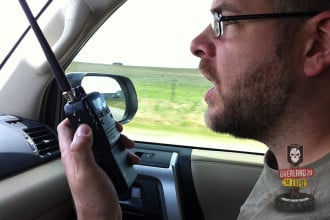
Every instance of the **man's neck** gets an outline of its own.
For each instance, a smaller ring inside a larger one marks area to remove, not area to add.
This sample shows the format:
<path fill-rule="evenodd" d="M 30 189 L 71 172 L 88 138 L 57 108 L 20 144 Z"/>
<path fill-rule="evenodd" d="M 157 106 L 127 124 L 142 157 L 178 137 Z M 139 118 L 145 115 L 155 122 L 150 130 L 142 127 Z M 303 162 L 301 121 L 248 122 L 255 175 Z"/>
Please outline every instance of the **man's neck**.
<path fill-rule="evenodd" d="M 317 119 L 312 121 L 304 120 L 297 121 L 293 124 L 286 123 L 287 126 L 281 126 L 281 129 L 276 129 L 277 132 L 268 136 L 273 138 L 263 141 L 269 148 L 273 153 L 277 161 L 279 169 L 285 169 L 291 167 L 287 160 L 288 156 L 287 148 L 289 144 L 290 145 L 295 144 L 302 145 L 304 153 L 303 162 L 298 166 L 305 166 L 316 161 L 329 153 L 330 153 L 330 119 L 327 121 L 325 116 L 322 120 L 317 121 Z M 305 117 L 300 117 L 305 119 L 314 118 L 310 115 L 303 115 Z"/>

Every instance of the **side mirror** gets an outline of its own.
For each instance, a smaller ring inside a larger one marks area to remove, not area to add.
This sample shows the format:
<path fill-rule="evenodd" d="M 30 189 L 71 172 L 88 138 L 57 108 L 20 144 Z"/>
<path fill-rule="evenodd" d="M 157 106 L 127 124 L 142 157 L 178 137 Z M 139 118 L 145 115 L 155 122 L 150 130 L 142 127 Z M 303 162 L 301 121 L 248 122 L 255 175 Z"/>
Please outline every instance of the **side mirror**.
<path fill-rule="evenodd" d="M 132 120 L 136 113 L 138 108 L 138 104 L 136 91 L 134 86 L 132 82 L 129 78 L 123 76 L 111 74 L 97 73 L 79 73 L 75 72 L 73 73 L 68 73 L 67 77 L 70 83 L 73 87 L 82 86 L 86 92 L 86 93 L 97 92 L 101 93 L 107 103 L 110 110 L 115 120 L 123 124 L 127 123 Z"/>

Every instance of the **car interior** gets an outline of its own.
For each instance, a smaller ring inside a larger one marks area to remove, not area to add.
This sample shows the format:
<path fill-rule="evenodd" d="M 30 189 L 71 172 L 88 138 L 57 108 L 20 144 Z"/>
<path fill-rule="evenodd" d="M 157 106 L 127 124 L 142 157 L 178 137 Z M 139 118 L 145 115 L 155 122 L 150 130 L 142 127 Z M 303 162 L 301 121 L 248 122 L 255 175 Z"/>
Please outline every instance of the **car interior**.
<path fill-rule="evenodd" d="M 41 220 L 76 219 L 74 206 L 60 157 L 56 127 L 66 116 L 64 110 L 65 100 L 47 59 L 32 29 L 28 29 L 8 58 L 1 66 L 0 73 L 0 213 L 0 219 L 31 219 Z M 136 146 L 130 151 L 141 157 L 141 163 L 134 166 L 137 176 L 131 188 L 129 197 L 119 201 L 123 211 L 123 219 L 131 220 L 142 219 L 178 220 L 183 219 L 235 219 L 239 213 L 240 207 L 246 199 L 259 176 L 263 166 L 264 153 L 185 145 L 181 142 L 168 144 L 139 140 L 135 140 Z M 40 26 L 59 64 L 65 70 L 90 39 L 106 21 L 111 21 L 112 17 L 121 6 L 130 3 L 123 0 L 71 0 L 52 1 L 43 1 L 42 7 L 32 11 L 36 14 L 40 12 L 43 19 Z M 135 111 L 139 111 L 139 97 L 128 77 L 121 77 L 112 72 L 100 74 L 87 70 L 83 72 L 75 72 L 67 73 L 66 77 L 72 86 L 82 86 L 85 79 L 94 78 L 99 81 L 113 80 L 120 89 L 111 90 L 111 82 L 104 86 L 100 84 L 95 88 L 87 89 L 91 91 L 97 89 L 108 102 L 114 118 L 125 125 L 134 120 Z M 121 100 L 124 107 L 112 108 L 111 100 Z M 17 16 L 27 21 L 23 12 Z M 16 6 L 20 7 L 17 0 Z M 26 3 L 32 4 L 33 0 Z M 84 87 L 89 87 L 87 82 Z"/>

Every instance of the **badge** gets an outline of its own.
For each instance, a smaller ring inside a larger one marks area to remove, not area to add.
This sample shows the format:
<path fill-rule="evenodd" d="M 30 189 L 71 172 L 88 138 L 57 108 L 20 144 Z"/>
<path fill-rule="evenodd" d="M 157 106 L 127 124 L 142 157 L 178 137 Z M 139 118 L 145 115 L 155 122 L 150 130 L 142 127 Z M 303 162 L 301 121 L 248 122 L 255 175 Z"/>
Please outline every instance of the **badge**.
<path fill-rule="evenodd" d="M 279 178 L 282 179 L 282 185 L 289 189 L 287 193 L 279 195 L 275 200 L 275 207 L 278 211 L 285 212 L 305 212 L 314 210 L 315 202 L 314 198 L 312 195 L 304 193 L 300 193 L 300 189 L 307 187 L 308 184 L 307 179 L 315 174 L 314 170 L 310 168 L 299 168 L 299 166 L 303 161 L 303 146 L 294 144 L 296 145 L 289 145 L 287 149 L 287 160 L 290 165 L 290 169 L 285 169 L 279 170 Z"/>
<path fill-rule="evenodd" d="M 303 161 L 303 146 L 297 145 L 289 145 L 287 149 L 287 160 L 291 165 L 292 167 L 296 167 L 300 165 Z"/>

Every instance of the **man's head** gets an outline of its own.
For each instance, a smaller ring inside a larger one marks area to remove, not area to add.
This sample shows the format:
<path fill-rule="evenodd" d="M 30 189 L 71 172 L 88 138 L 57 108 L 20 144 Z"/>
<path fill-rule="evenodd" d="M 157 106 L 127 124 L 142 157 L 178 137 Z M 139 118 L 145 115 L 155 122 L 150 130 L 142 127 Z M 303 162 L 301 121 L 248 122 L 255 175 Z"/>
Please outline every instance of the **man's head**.
<path fill-rule="evenodd" d="M 206 118 L 207 125 L 216 132 L 227 132 L 240 137 L 255 138 L 263 141 L 268 138 L 279 124 L 287 120 L 293 105 L 298 103 L 301 91 L 305 84 L 305 76 L 312 77 L 318 75 L 326 70 L 326 59 L 323 64 L 317 65 L 317 58 L 326 42 L 326 27 L 320 28 L 325 22 L 330 22 L 330 17 L 329 13 L 322 15 L 317 14 L 316 16 L 302 16 L 283 18 L 279 18 L 236 20 L 230 20 L 223 22 L 223 36 L 215 37 L 210 24 L 200 35 L 194 39 L 191 45 L 191 52 L 201 58 L 200 67 L 201 72 L 214 84 L 214 88 L 209 91 L 205 97 L 208 107 Z M 210 11 L 226 16 L 302 12 L 319 12 L 324 7 L 330 8 L 329 0 L 252 0 L 248 1 L 242 0 L 214 0 Z"/>

